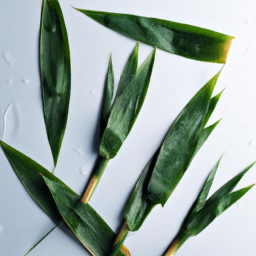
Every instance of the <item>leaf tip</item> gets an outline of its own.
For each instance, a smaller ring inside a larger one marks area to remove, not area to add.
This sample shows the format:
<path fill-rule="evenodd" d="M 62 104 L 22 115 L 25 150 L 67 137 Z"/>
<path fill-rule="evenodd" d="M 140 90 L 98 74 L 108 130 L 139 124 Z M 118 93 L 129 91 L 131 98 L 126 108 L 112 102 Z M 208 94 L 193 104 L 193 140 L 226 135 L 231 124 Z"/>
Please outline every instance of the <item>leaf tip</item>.
<path fill-rule="evenodd" d="M 71 6 L 72 8 L 78 11 L 79 11 L 81 10 L 77 8 L 72 6 L 71 4 Z"/>

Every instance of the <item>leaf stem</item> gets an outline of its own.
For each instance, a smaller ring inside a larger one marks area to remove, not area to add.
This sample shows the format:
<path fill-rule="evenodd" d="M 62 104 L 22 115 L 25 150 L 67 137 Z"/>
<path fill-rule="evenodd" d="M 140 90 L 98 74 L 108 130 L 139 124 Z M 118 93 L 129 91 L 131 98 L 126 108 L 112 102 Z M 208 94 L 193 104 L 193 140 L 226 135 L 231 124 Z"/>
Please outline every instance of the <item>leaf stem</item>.
<path fill-rule="evenodd" d="M 187 230 L 183 228 L 176 237 L 168 248 L 163 256 L 174 256 L 178 250 L 183 244 L 191 235 L 192 234 L 189 234 Z"/>
<path fill-rule="evenodd" d="M 81 199 L 81 202 L 85 204 L 89 202 L 102 176 L 107 165 L 109 161 L 109 159 L 106 159 L 99 155 L 96 163 L 89 181 L 83 195 Z"/>
<path fill-rule="evenodd" d="M 118 253 L 122 247 L 124 241 L 129 231 L 130 231 L 128 225 L 126 221 L 125 221 L 119 233 L 116 238 L 113 246 L 113 250 L 111 256 L 115 256 L 119 254 Z"/>

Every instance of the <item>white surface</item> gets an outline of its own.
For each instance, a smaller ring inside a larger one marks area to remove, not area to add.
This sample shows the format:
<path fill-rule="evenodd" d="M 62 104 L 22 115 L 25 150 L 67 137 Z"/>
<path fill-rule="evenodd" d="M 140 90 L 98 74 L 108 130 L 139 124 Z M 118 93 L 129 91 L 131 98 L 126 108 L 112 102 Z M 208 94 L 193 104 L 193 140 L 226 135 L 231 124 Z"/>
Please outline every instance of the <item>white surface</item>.
<path fill-rule="evenodd" d="M 133 256 L 157 256 L 162 254 L 176 234 L 185 215 L 193 202 L 207 175 L 222 153 L 225 152 L 212 189 L 214 191 L 230 178 L 256 160 L 256 144 L 250 142 L 256 138 L 256 20 L 255 16 L 256 4 L 254 0 L 238 0 L 234 1 L 210 0 L 177 1 L 171 0 L 60 0 L 69 36 L 72 61 L 72 89 L 68 123 L 55 174 L 78 193 L 82 192 L 96 159 L 99 140 L 98 129 L 98 117 L 109 56 L 112 52 L 116 86 L 126 61 L 136 42 L 107 29 L 75 10 L 71 6 L 87 9 L 128 13 L 161 18 L 199 26 L 235 36 L 228 60 L 216 87 L 215 94 L 227 87 L 209 123 L 223 119 L 195 159 L 177 188 L 163 209 L 159 206 L 155 208 L 145 222 L 140 231 L 127 238 L 125 243 Z M 221 65 L 198 62 L 173 55 L 157 49 L 156 59 L 148 94 L 141 112 L 130 134 L 115 159 L 111 161 L 93 198 L 91 204 L 116 232 L 122 221 L 123 208 L 136 181 L 146 163 L 157 148 L 174 119 L 189 100 L 221 67 Z M 4 127 L 4 114 L 10 103 L 16 106 L 9 109 L 6 119 L 6 129 L 3 140 L 30 157 L 48 169 L 52 169 L 53 163 L 44 124 L 39 76 L 38 44 L 41 6 L 41 0 L 30 0 L 15 1 L 1 0 L 0 15 L 0 29 L 1 33 L 0 48 L 0 130 L 2 135 Z M 53 224 L 27 193 L 14 173 L 2 152 L 0 154 L 0 256 L 21 256 L 47 232 L 52 228 Z M 233 206 L 197 237 L 192 238 L 178 251 L 177 256 L 193 255 L 202 256 L 212 256 L 241 255 L 254 256 L 256 252 L 256 206 L 255 202 L 256 191 L 255 187 L 238 204 Z M 90 255 L 73 237 L 66 235 L 60 230 L 56 230 L 32 252 L 31 256 L 51 256 Z M 256 183 L 256 166 L 240 182 L 238 188 Z M 152 47 L 141 43 L 139 55 L 140 65 L 151 51 Z M 12 65 L 7 62 L 5 53 L 10 54 L 8 59 Z M 83 154 L 75 152 L 79 148 Z M 81 170 L 89 175 L 82 175 Z"/>

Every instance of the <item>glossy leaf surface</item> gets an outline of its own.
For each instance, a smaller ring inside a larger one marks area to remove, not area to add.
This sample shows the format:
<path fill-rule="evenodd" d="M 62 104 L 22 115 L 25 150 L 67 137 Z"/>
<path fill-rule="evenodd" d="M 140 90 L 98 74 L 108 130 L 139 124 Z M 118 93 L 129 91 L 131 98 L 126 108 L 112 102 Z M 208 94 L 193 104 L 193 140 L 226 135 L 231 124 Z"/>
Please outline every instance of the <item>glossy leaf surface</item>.
<path fill-rule="evenodd" d="M 213 31 L 198 27 L 154 18 L 144 17 L 126 14 L 105 12 L 77 9 L 79 11 L 86 15 L 97 22 L 121 34 L 134 39 L 157 47 L 171 53 L 179 55 L 184 57 L 201 61 L 220 63 L 225 63 L 233 37 Z"/>
<path fill-rule="evenodd" d="M 171 127 L 161 147 L 147 190 L 147 197 L 152 203 L 164 205 L 186 171 L 190 163 L 196 148 L 200 134 L 204 124 L 204 119 L 207 112 L 213 90 L 218 79 L 219 73 L 217 73 L 190 101 L 177 118 Z"/>
<path fill-rule="evenodd" d="M 68 115 L 71 86 L 71 74 L 70 53 L 67 33 L 64 19 L 58 0 L 43 0 L 42 14 L 40 38 L 40 68 L 44 115 L 47 133 L 54 161 L 54 165 L 56 166 L 61 146 L 65 131 Z"/>
<path fill-rule="evenodd" d="M 89 250 L 92 255 L 103 256 L 108 256 L 115 238 L 115 234 L 110 228 L 92 207 L 88 204 L 84 204 L 80 202 L 80 197 L 71 191 L 61 184 L 57 183 L 46 177 L 43 177 L 51 193 L 62 216 L 66 223 L 69 227 L 74 233 L 83 245 Z M 119 256 L 124 255 L 128 255 L 130 254 L 124 254 L 120 251 Z"/>
<path fill-rule="evenodd" d="M 208 195 L 214 179 L 218 167 L 221 159 L 221 157 L 210 173 L 201 190 L 195 202 L 184 221 L 182 226 L 175 240 L 172 242 L 165 255 L 166 256 L 174 255 L 177 251 L 187 239 L 189 235 L 197 235 L 207 227 L 212 221 L 226 210 L 236 202 L 248 192 L 254 185 L 252 185 L 234 192 L 230 193 L 248 170 L 256 163 L 252 164 L 243 171 L 234 177 L 225 184 L 206 201 Z"/>
<path fill-rule="evenodd" d="M 41 174 L 53 180 L 58 183 L 60 183 L 65 186 L 60 180 L 40 165 L 31 159 L 20 152 L 1 141 L 1 146 L 13 169 L 23 184 L 25 188 L 37 203 L 56 224 L 63 219 L 62 218 L 49 191 L 47 187 L 42 179 Z"/>
<path fill-rule="evenodd" d="M 125 209 L 124 216 L 128 225 L 129 229 L 134 232 L 135 231 L 136 231 L 140 228 L 144 221 L 155 205 L 151 203 L 146 199 L 145 194 L 150 177 L 152 173 L 153 167 L 154 169 L 155 159 L 157 154 L 154 155 L 145 167 L 138 181 L 137 182 L 128 202 Z"/>
<path fill-rule="evenodd" d="M 220 97 L 222 94 L 224 90 L 223 89 L 220 93 L 211 98 L 207 112 L 205 116 L 204 123 L 203 122 L 203 127 L 204 129 L 211 116 L 220 98 Z"/>
<path fill-rule="evenodd" d="M 114 92 L 114 74 L 112 60 L 112 54 L 110 57 L 109 63 L 108 70 L 105 87 L 104 94 L 102 110 L 101 121 L 101 125 L 100 130 L 101 130 L 100 134 L 102 135 L 104 130 L 106 126 L 107 121 L 110 109 L 112 104 Z"/>
<path fill-rule="evenodd" d="M 220 120 L 211 125 L 206 128 L 203 129 L 200 134 L 198 140 L 195 150 L 190 162 L 191 162 L 200 149 L 206 141 L 210 135 L 216 127 L 220 121 Z"/>
<path fill-rule="evenodd" d="M 127 223 L 131 231 L 135 231 L 139 229 L 150 212 L 156 204 L 149 202 L 146 197 L 146 193 L 149 182 L 156 163 L 156 160 L 159 154 L 159 149 L 151 159 L 144 169 L 142 174 L 137 183 L 126 207 L 124 215 Z M 199 136 L 195 151 L 192 158 L 193 158 L 202 146 L 206 141 L 214 129 L 217 125 L 219 121 L 212 125 L 202 130 Z M 213 112 L 216 105 L 221 94 L 219 94 L 212 98 L 211 98 L 208 110 L 207 111 L 207 122 Z M 207 124 L 204 122 L 204 126 Z M 168 155 L 165 156 L 168 157 Z"/>
<path fill-rule="evenodd" d="M 204 208 L 195 214 L 189 219 L 189 224 L 188 222 L 187 228 L 192 235 L 196 235 L 198 234 L 208 226 L 212 221 L 226 210 L 236 202 L 250 190 L 254 185 L 252 185 L 247 187 L 231 193 L 224 196 L 217 200 L 212 204 L 209 206 Z"/>
<path fill-rule="evenodd" d="M 195 206 L 192 212 L 193 213 L 197 212 L 203 208 L 205 204 L 207 198 L 211 187 L 215 177 L 215 175 L 217 171 L 221 158 L 219 160 L 210 173 L 202 188 L 198 197 L 196 201 Z"/>
<path fill-rule="evenodd" d="M 79 202 L 80 198 L 77 194 L 51 173 L 34 161 L 20 152 L 1 141 L 1 145 L 6 156 L 15 172 L 23 184 L 25 188 L 29 193 L 32 197 L 38 204 L 58 226 L 64 221 L 48 188 L 48 187 L 42 178 L 42 174 L 45 180 L 46 178 L 49 184 L 54 184 L 54 188 L 61 188 L 59 191 L 59 196 L 64 202 L 70 206 L 75 207 L 78 202 Z M 89 206 L 90 210 L 89 212 L 91 215 L 95 213 L 94 222 L 91 222 L 91 228 L 94 229 L 95 224 L 97 228 L 102 225 L 102 229 L 97 229 L 98 234 L 98 238 L 102 238 L 101 243 L 105 245 L 112 246 L 113 241 L 109 241 L 107 235 L 106 237 L 104 233 L 111 234 L 113 240 L 115 237 L 115 234 L 107 225 L 102 218 L 98 217 L 98 214 Z M 71 209 L 63 207 L 61 213 L 68 215 Z M 34 246 L 30 249 L 28 253 L 40 243 L 46 236 L 50 234 L 52 230 L 51 230 Z M 121 255 L 129 255 L 129 251 L 123 246 Z M 94 249 L 93 244 L 88 243 L 88 250 L 90 251 Z M 55 229 L 56 227 L 52 228 Z"/>
<path fill-rule="evenodd" d="M 130 83 L 123 91 L 122 93 L 116 101 L 111 111 L 108 121 L 107 126 L 103 134 L 100 145 L 100 153 L 105 159 L 110 159 L 116 156 L 116 155 L 133 126 L 144 102 L 150 81 L 152 71 L 155 57 L 155 48 L 153 51 L 139 69 Z"/>
<path fill-rule="evenodd" d="M 243 177 L 251 168 L 255 163 L 256 162 L 254 162 L 243 171 L 241 172 L 226 183 L 219 189 L 207 200 L 206 205 L 207 206 L 213 203 L 229 193 L 235 188 L 238 183 Z"/>
<path fill-rule="evenodd" d="M 136 46 L 130 56 L 126 64 L 121 77 L 118 88 L 116 94 L 116 98 L 118 98 L 121 94 L 124 89 L 130 82 L 135 74 L 137 70 L 138 60 L 139 42 L 137 42 Z"/>

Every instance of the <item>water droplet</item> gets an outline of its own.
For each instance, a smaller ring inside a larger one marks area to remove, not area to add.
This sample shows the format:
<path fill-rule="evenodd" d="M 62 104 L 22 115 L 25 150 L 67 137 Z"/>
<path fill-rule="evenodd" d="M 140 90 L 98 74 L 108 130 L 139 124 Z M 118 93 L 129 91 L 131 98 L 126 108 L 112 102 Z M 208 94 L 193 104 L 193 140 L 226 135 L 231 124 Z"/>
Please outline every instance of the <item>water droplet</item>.
<path fill-rule="evenodd" d="M 84 152 L 82 148 L 80 147 L 76 147 L 78 148 L 74 148 L 74 151 L 78 153 L 79 155 L 84 156 Z"/>
<path fill-rule="evenodd" d="M 84 176 L 87 176 L 88 175 L 88 171 L 89 171 L 87 167 L 86 166 L 82 166 L 80 169 L 80 173 Z"/>
<path fill-rule="evenodd" d="M 7 82 L 8 84 L 12 84 L 13 80 L 12 79 L 8 79 Z"/>
<path fill-rule="evenodd" d="M 245 23 L 248 25 L 252 24 L 253 20 L 252 22 L 252 19 L 247 19 L 246 18 Z"/>
<path fill-rule="evenodd" d="M 12 66 L 16 63 L 16 59 L 12 56 L 10 52 L 3 52 L 3 56 L 5 60 L 8 64 Z"/>
<path fill-rule="evenodd" d="M 250 142 L 250 146 L 255 146 L 256 144 L 256 139 L 254 137 Z"/>
<path fill-rule="evenodd" d="M 2 135 L 2 139 L 3 139 L 6 133 L 7 129 L 6 130 L 7 124 L 7 119 L 8 121 L 8 133 L 12 138 L 16 136 L 18 133 L 20 122 L 20 115 L 19 110 L 20 108 L 19 103 L 15 102 L 11 102 L 13 103 L 10 103 L 4 112 L 3 117 Z"/>
<path fill-rule="evenodd" d="M 91 94 L 94 95 L 95 95 L 95 90 L 91 90 Z"/>
<path fill-rule="evenodd" d="M 26 84 L 30 84 L 31 80 L 27 79 L 23 79 L 23 82 Z"/>

